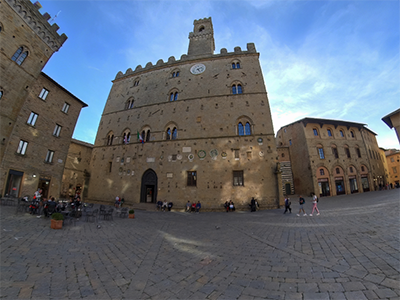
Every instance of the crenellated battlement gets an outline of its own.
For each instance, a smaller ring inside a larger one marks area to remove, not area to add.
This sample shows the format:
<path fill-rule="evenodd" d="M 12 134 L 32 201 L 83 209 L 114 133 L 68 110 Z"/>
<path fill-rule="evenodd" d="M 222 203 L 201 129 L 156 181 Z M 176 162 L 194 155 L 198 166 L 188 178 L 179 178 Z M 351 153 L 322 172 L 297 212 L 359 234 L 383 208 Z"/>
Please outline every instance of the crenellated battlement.
<path fill-rule="evenodd" d="M 179 64 L 188 62 L 192 60 L 198 60 L 204 58 L 204 59 L 213 58 L 222 58 L 225 56 L 227 57 L 235 55 L 248 54 L 257 54 L 256 48 L 254 43 L 247 43 L 247 50 L 242 50 L 241 47 L 235 47 L 233 52 L 228 52 L 226 48 L 222 48 L 219 54 L 207 55 L 201 56 L 197 56 L 193 58 L 185 54 L 181 55 L 180 60 L 176 60 L 174 56 L 169 57 L 167 62 L 165 62 L 160 58 L 154 66 L 152 62 L 147 63 L 144 68 L 140 65 L 137 66 L 134 71 L 130 67 L 126 70 L 125 74 L 120 71 L 117 74 L 114 80 L 120 79 L 124 77 L 140 73 L 140 72 L 152 70 L 157 68 L 171 66 Z"/>
<path fill-rule="evenodd" d="M 34 4 L 27 0 L 4 0 L 25 22 L 42 40 L 47 45 L 55 52 L 59 50 L 63 44 L 67 39 L 67 37 L 64 33 L 60 35 L 57 33 L 59 26 L 55 23 L 51 25 L 47 22 L 51 17 L 47 12 L 42 15 L 39 11 L 41 5 L 37 2 Z"/>

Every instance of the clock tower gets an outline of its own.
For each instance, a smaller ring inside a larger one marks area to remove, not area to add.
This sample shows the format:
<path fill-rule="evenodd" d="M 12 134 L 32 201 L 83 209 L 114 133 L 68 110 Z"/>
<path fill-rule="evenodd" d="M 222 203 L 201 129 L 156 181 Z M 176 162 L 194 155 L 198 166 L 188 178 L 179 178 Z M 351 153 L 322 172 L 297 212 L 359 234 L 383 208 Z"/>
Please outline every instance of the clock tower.
<path fill-rule="evenodd" d="M 211 17 L 193 21 L 194 27 L 193 31 L 189 35 L 189 41 L 188 56 L 207 55 L 211 55 L 214 53 L 215 47 L 213 32 L 213 27 Z"/>

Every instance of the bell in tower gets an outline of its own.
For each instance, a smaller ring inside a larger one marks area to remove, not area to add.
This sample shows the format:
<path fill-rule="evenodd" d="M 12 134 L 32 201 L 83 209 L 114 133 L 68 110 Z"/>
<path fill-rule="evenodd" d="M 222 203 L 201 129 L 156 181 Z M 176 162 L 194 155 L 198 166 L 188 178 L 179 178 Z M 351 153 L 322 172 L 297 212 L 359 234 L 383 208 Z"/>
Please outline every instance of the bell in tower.
<path fill-rule="evenodd" d="M 212 55 L 215 49 L 215 46 L 213 32 L 213 27 L 211 17 L 207 18 L 194 21 L 194 28 L 193 32 L 190 32 L 189 37 L 189 41 L 188 56 L 207 55 L 207 54 Z"/>

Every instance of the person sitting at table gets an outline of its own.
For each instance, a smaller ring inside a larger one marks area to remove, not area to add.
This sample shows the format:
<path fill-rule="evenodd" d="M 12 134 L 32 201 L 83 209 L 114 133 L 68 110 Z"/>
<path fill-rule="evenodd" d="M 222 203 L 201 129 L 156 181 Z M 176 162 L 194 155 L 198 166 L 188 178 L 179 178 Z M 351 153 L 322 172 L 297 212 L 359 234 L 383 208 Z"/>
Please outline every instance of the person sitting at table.
<path fill-rule="evenodd" d="M 195 212 L 196 208 L 196 204 L 194 201 L 191 206 L 191 212 Z"/>
<path fill-rule="evenodd" d="M 162 208 L 162 211 L 165 211 L 167 208 L 168 204 L 166 200 L 164 200 Z"/>
<path fill-rule="evenodd" d="M 173 203 L 171 202 L 169 202 L 168 205 L 168 211 L 171 211 L 172 206 L 173 208 Z"/>
<path fill-rule="evenodd" d="M 51 198 L 50 197 L 46 203 L 45 202 L 44 209 L 44 213 L 45 217 L 49 217 L 56 209 L 56 205 L 57 205 L 55 201 L 54 197 Z"/>

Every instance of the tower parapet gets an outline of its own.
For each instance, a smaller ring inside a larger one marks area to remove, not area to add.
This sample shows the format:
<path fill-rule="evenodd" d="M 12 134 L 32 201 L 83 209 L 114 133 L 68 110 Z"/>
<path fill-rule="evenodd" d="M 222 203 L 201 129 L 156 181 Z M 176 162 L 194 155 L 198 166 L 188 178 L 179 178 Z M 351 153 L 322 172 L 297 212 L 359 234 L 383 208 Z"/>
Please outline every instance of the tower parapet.
<path fill-rule="evenodd" d="M 176 60 L 174 56 L 169 57 L 167 62 L 165 62 L 160 58 L 154 66 L 151 62 L 147 63 L 144 68 L 140 65 L 137 66 L 133 72 L 130 67 L 125 73 L 125 74 L 119 71 L 114 80 L 116 80 L 128 76 L 132 75 L 136 75 L 141 72 L 146 71 L 152 70 L 157 68 L 178 65 L 182 63 L 187 63 L 187 61 L 192 59 L 197 60 L 201 57 L 197 57 L 194 58 L 187 55 L 183 54 L 180 59 L 181 60 Z M 233 52 L 228 52 L 226 48 L 222 48 L 220 51 L 220 54 L 215 54 L 200 56 L 205 59 L 212 58 L 219 58 L 237 55 L 254 54 L 258 54 L 254 43 L 247 43 L 247 50 L 242 50 L 241 47 L 235 47 Z"/>
<path fill-rule="evenodd" d="M 67 39 L 67 37 L 64 33 L 60 35 L 57 33 L 59 26 L 55 23 L 51 25 L 48 22 L 51 16 L 47 13 L 42 15 L 39 11 L 41 7 L 40 3 L 33 4 L 29 1 L 23 0 L 5 0 L 10 6 L 21 18 L 42 40 L 49 47 L 55 52 L 59 50 L 63 44 Z"/>

